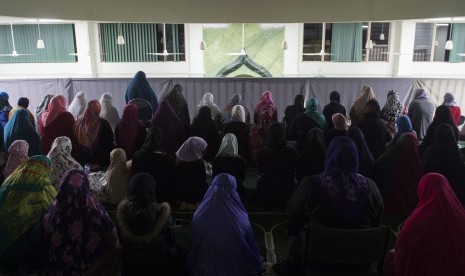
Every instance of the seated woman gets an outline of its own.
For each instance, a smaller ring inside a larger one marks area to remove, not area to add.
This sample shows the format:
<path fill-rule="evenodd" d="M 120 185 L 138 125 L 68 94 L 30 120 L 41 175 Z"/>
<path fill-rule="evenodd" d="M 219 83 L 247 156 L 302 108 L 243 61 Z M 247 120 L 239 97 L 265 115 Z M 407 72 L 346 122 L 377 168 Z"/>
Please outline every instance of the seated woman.
<path fill-rule="evenodd" d="M 62 137 L 57 137 L 53 143 L 52 148 L 47 156 L 50 159 L 51 163 L 50 181 L 57 191 L 59 190 L 61 183 L 61 179 L 65 172 L 71 169 L 83 169 L 81 165 L 73 158 L 71 156 L 72 146 L 70 138 L 64 136 L 60 136 Z"/>
<path fill-rule="evenodd" d="M 288 260 L 272 268 L 279 273 L 285 271 L 293 273 L 289 275 L 305 275 L 303 264 L 303 242 L 301 236 L 301 232 L 305 224 L 312 222 L 335 228 L 365 228 L 377 226 L 383 213 L 383 201 L 374 181 L 357 173 L 358 169 L 358 159 L 356 146 L 350 138 L 341 136 L 335 138 L 329 146 L 324 170 L 321 174 L 307 177 L 302 181 L 288 202 L 288 231 L 290 247 Z"/>
<path fill-rule="evenodd" d="M 260 172 L 260 177 L 257 182 L 256 198 L 259 204 L 269 207 L 278 209 L 283 208 L 294 190 L 296 185 L 295 180 L 295 176 L 297 157 L 295 150 L 287 145 L 286 132 L 284 126 L 280 123 L 273 123 L 270 128 L 267 141 L 266 147 L 258 152 L 258 164 Z"/>
<path fill-rule="evenodd" d="M 184 131 L 185 136 L 189 138 L 189 130 L 191 119 L 190 121 L 190 116 L 187 102 L 182 91 L 184 90 L 180 84 L 176 84 L 168 93 L 163 96 L 163 100 L 167 101 L 172 108 L 174 112 L 179 118 Z"/>
<path fill-rule="evenodd" d="M 266 106 L 263 106 L 259 114 L 258 123 L 251 127 L 249 139 L 249 155 L 252 162 L 255 166 L 259 163 L 257 158 L 258 151 L 265 147 L 265 139 L 268 133 L 270 126 L 272 123 L 273 110 Z"/>
<path fill-rule="evenodd" d="M 133 176 L 139 173 L 148 173 L 157 181 L 156 190 L 157 197 L 160 202 L 168 201 L 172 201 L 173 192 L 177 182 L 175 168 L 175 159 L 162 150 L 163 132 L 157 127 L 151 127 L 148 131 L 145 143 L 140 150 L 135 153 L 132 160 L 132 174 Z"/>
<path fill-rule="evenodd" d="M 25 97 L 20 97 L 18 100 L 17 105 L 16 107 L 10 110 L 8 117 L 10 119 L 13 115 L 18 109 L 23 109 L 27 110 L 29 114 L 29 118 L 31 125 L 35 126 L 36 125 L 35 121 L 34 116 L 28 109 L 29 103 L 29 99 Z"/>
<path fill-rule="evenodd" d="M 6 178 L 20 165 L 29 159 L 28 154 L 28 150 L 29 146 L 27 142 L 24 140 L 15 140 L 10 146 L 8 150 L 8 155 L 9 153 L 8 159 L 3 172 L 4 179 L 8 179 Z"/>
<path fill-rule="evenodd" d="M 374 178 L 374 173 L 375 161 L 371 153 L 371 152 L 366 143 L 364 135 L 361 130 L 357 127 L 350 127 L 347 133 L 347 137 L 351 139 L 355 144 L 357 148 L 358 156 L 358 173 L 366 177 Z"/>
<path fill-rule="evenodd" d="M 323 171 L 325 162 L 327 147 L 324 140 L 324 134 L 322 130 L 318 128 L 312 128 L 307 135 L 307 143 L 303 151 L 298 155 L 296 171 L 296 175 L 297 183 L 299 183 L 304 177 L 321 173 Z"/>
<path fill-rule="evenodd" d="M 442 175 L 435 173 L 429 173 L 422 177 L 418 185 L 418 192 L 419 202 L 413 213 L 405 222 L 396 243 L 394 255 L 393 269 L 396 276 L 410 276 L 463 275 L 465 270 L 465 230 L 465 211 L 446 180 Z"/>
<path fill-rule="evenodd" d="M 329 129 L 326 133 L 325 139 L 326 143 L 326 145 L 329 145 L 333 138 L 337 137 L 338 136 L 346 136 L 348 127 L 346 118 L 343 114 L 339 113 L 335 113 L 332 117 L 332 124 L 333 128 Z"/>
<path fill-rule="evenodd" d="M 260 102 L 257 105 L 254 111 L 254 123 L 255 125 L 259 124 L 260 120 L 260 113 L 261 113 L 263 109 L 268 109 L 268 111 L 271 115 L 271 122 L 276 122 L 278 121 L 277 116 L 277 110 L 272 98 L 272 95 L 270 91 L 266 91 L 262 94 Z"/>
<path fill-rule="evenodd" d="M 416 137 L 416 132 L 412 129 L 412 125 L 409 117 L 405 115 L 400 115 L 396 120 L 395 122 L 397 131 L 392 139 L 388 144 L 387 146 L 388 148 L 394 146 L 397 142 L 400 136 L 405 133 L 410 133 L 414 135 Z"/>
<path fill-rule="evenodd" d="M 294 104 L 292 105 L 287 106 L 285 110 L 285 125 L 289 128 L 293 121 L 296 116 L 304 112 L 305 111 L 304 104 L 305 100 L 305 96 L 301 94 L 299 94 L 295 96 L 294 100 Z"/>
<path fill-rule="evenodd" d="M 410 133 L 404 133 L 401 137 L 396 145 L 389 149 L 377 160 L 375 168 L 375 180 L 383 198 L 385 208 L 385 212 L 397 214 L 402 213 L 411 213 L 417 204 L 418 200 L 417 193 L 417 186 L 418 182 L 423 175 L 423 169 L 422 164 L 417 152 L 418 145 L 418 141 L 414 135 Z"/>
<path fill-rule="evenodd" d="M 46 110 L 47 110 L 50 102 L 54 95 L 47 94 L 49 95 L 45 95 L 43 99 L 39 105 L 36 108 L 35 119 L 36 125 L 37 127 L 42 113 Z"/>
<path fill-rule="evenodd" d="M 115 205 L 125 199 L 128 193 L 128 185 L 131 174 L 126 164 L 126 155 L 123 149 L 117 148 L 110 153 L 110 164 L 103 177 L 102 176 L 102 172 L 88 174 L 89 182 L 89 190 L 96 200 L 106 203 Z"/>
<path fill-rule="evenodd" d="M 99 101 L 101 105 L 101 112 L 100 117 L 108 121 L 113 131 L 114 131 L 117 125 L 120 121 L 120 117 L 118 111 L 112 102 L 113 100 L 112 95 L 109 93 L 104 93 L 101 97 Z"/>
<path fill-rule="evenodd" d="M 28 113 L 25 109 L 21 109 L 16 111 L 12 117 L 5 126 L 4 133 L 4 148 L 8 149 L 13 142 L 17 140 L 25 140 L 29 144 L 28 155 L 29 156 L 37 155 L 41 153 L 41 142 L 40 137 L 35 128 L 29 121 Z"/>
<path fill-rule="evenodd" d="M 323 112 L 322 112 L 325 117 L 326 123 L 327 123 L 326 130 L 330 130 L 334 128 L 334 125 L 332 120 L 332 116 L 337 113 L 339 113 L 345 116 L 347 115 L 346 108 L 341 104 L 340 103 L 340 93 L 337 91 L 332 91 L 329 96 L 330 102 L 323 108 Z"/>
<path fill-rule="evenodd" d="M 235 177 L 236 183 L 237 191 L 242 199 L 244 199 L 245 193 L 245 187 L 243 186 L 243 182 L 246 176 L 246 163 L 243 157 L 238 154 L 238 144 L 235 135 L 231 133 L 227 133 L 223 138 L 219 151 L 213 162 L 212 171 L 212 176 L 214 177 L 221 173 L 227 173 Z"/>
<path fill-rule="evenodd" d="M 217 153 L 221 143 L 221 139 L 217 125 L 213 120 L 211 112 L 210 107 L 206 106 L 202 106 L 199 110 L 198 115 L 194 119 L 193 123 L 190 127 L 190 135 L 200 137 L 206 141 L 208 146 L 204 154 L 204 160 L 211 162 L 214 158 Z"/>
<path fill-rule="evenodd" d="M 232 116 L 230 122 L 223 124 L 223 133 L 231 133 L 235 135 L 237 139 L 238 143 L 238 147 L 239 155 L 243 156 L 247 160 L 249 157 L 249 144 L 248 146 L 250 131 L 250 126 L 246 122 L 245 118 L 246 115 L 244 107 L 240 105 L 237 105 L 233 107 L 231 112 Z"/>
<path fill-rule="evenodd" d="M 81 91 L 81 92 L 76 93 L 75 97 L 73 99 L 68 107 L 68 111 L 72 114 L 75 120 L 79 119 L 79 118 L 86 108 L 87 104 L 87 97 L 85 93 Z"/>
<path fill-rule="evenodd" d="M 76 122 L 74 133 L 78 148 L 78 158 L 76 158 L 80 164 L 90 163 L 93 171 L 101 167 L 107 167 L 109 163 L 110 155 L 111 150 L 114 148 L 114 137 L 113 132 L 108 122 L 99 116 L 101 109 L 100 103 L 96 100 L 91 100 L 82 114 Z"/>
<path fill-rule="evenodd" d="M 138 112 L 136 105 L 132 104 L 129 104 L 124 107 L 123 114 L 121 120 L 115 128 L 115 132 L 116 146 L 123 149 L 125 151 L 127 160 L 131 160 L 133 153 L 141 148 L 145 140 L 146 136 L 146 130 L 144 124 L 140 122 L 137 116 Z"/>
<path fill-rule="evenodd" d="M 380 117 L 380 108 L 379 103 L 375 100 L 371 100 L 367 102 L 364 110 L 364 114 L 363 118 L 356 126 L 363 132 L 366 143 L 374 159 L 377 160 L 384 152 L 386 148 L 386 142 L 391 139 L 386 129 L 385 123 Z"/>
<path fill-rule="evenodd" d="M 221 111 L 219 107 L 215 104 L 213 100 L 214 100 L 213 94 L 209 93 L 205 93 L 202 98 L 202 99 L 197 106 L 196 111 L 194 118 L 198 115 L 201 108 L 205 106 L 209 107 L 211 111 L 211 118 L 216 122 L 222 121 L 221 120 Z"/>
<path fill-rule="evenodd" d="M 72 140 L 74 145 L 74 126 L 75 122 L 74 118 L 72 114 L 66 110 L 66 98 L 61 95 L 57 95 L 52 98 L 49 104 L 47 109 L 43 111 L 38 122 L 38 130 L 42 138 L 42 151 L 47 154 L 50 150 L 54 141 L 57 137 L 64 136 L 68 137 Z M 73 152 L 73 156 L 76 156 L 77 151 Z"/>
<path fill-rule="evenodd" d="M 42 220 L 48 260 L 49 264 L 47 272 L 51 275 L 114 275 L 118 271 L 117 258 L 121 252 L 115 227 L 105 209 L 94 200 L 89 191 L 89 185 L 86 174 L 83 170 L 72 169 L 66 172 L 62 179 L 62 183 L 58 194 L 55 200 L 48 209 Z"/>
<path fill-rule="evenodd" d="M 242 95 L 238 93 L 234 93 L 232 97 L 229 103 L 228 103 L 223 111 L 222 118 L 222 124 L 227 123 L 232 120 L 233 112 L 232 110 L 234 106 L 239 105 L 243 107 L 244 109 L 245 114 L 244 118 L 244 122 L 248 124 L 250 123 L 250 114 L 247 108 L 244 104 L 242 97 Z"/>
<path fill-rule="evenodd" d="M 256 243 L 247 213 L 241 202 L 236 190 L 236 183 L 233 176 L 226 174 L 219 174 L 214 179 L 199 207 L 195 213 L 193 219 L 191 226 L 189 248 L 189 254 L 187 264 L 187 272 L 191 275 L 203 275 L 207 276 L 226 275 L 261 275 L 263 271 L 263 262 Z"/>
<path fill-rule="evenodd" d="M 155 113 L 158 107 L 158 100 L 155 93 L 151 87 L 146 77 L 146 74 L 142 71 L 138 71 L 133 78 L 129 84 L 125 93 L 125 104 L 129 103 L 132 99 L 143 99 L 149 102 L 151 106 L 153 114 Z"/>
<path fill-rule="evenodd" d="M 289 138 L 297 141 L 295 146 L 298 153 L 299 153 L 305 148 L 307 136 L 306 136 L 309 130 L 316 127 L 319 128 L 324 129 L 326 125 L 326 121 L 323 115 L 317 111 L 318 105 L 318 101 L 316 98 L 312 98 L 306 101 L 306 111 L 302 114 L 298 115 L 294 120 L 289 130 Z"/>
<path fill-rule="evenodd" d="M 47 261 L 45 255 L 45 246 L 42 237 L 41 219 L 43 215 L 56 196 L 56 191 L 51 184 L 49 178 L 48 174 L 50 170 L 50 160 L 44 156 L 33 156 L 27 161 L 21 164 L 0 187 L 0 274 L 4 273 L 8 275 L 40 275 L 44 273 L 47 267 Z"/>
<path fill-rule="evenodd" d="M 156 188 L 157 184 L 154 178 L 146 173 L 140 173 L 133 176 L 129 183 L 129 190 L 128 199 L 123 200 L 118 206 L 117 215 L 119 227 L 120 240 L 122 247 L 122 263 L 123 275 L 174 275 L 176 269 L 174 261 L 176 255 L 176 251 L 174 227 L 171 217 L 171 210 L 170 205 L 166 202 L 158 203 L 156 196 Z"/>
<path fill-rule="evenodd" d="M 179 149 L 176 153 L 177 160 L 176 169 L 176 173 L 178 180 L 176 191 L 177 191 L 178 198 L 181 202 L 181 206 L 191 210 L 195 210 L 202 199 L 208 187 L 204 162 L 201 155 L 207 146 L 206 142 L 200 137 L 190 137 Z"/>
<path fill-rule="evenodd" d="M 387 94 L 387 100 L 384 106 L 381 111 L 381 118 L 385 121 L 386 130 L 389 135 L 389 141 L 393 138 L 396 133 L 396 122 L 397 118 L 403 114 L 405 114 L 405 110 L 403 105 L 396 90 L 390 90 Z"/>

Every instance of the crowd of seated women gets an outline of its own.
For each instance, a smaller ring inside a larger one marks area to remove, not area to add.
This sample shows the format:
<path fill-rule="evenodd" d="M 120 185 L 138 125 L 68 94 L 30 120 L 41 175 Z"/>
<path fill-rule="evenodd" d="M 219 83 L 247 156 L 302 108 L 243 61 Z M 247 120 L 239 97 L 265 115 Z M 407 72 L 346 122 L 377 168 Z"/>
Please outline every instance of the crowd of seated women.
<path fill-rule="evenodd" d="M 243 202 L 252 202 L 270 210 L 288 210 L 289 257 L 272 268 L 279 275 L 304 275 L 304 228 L 309 223 L 317 223 L 329 227 L 346 229 L 375 227 L 380 224 L 383 213 L 410 215 L 402 229 L 385 272 L 390 275 L 465 275 L 465 243 L 461 234 L 465 229 L 465 164 L 457 145 L 460 109 L 449 92 L 445 95 L 443 104 L 435 108 L 425 91 L 419 88 L 408 108 L 404 106 L 395 90 L 388 91 L 386 103 L 382 109 L 370 86 L 364 86 L 347 115 L 337 90 L 330 93 L 330 102 L 320 114 L 317 99 L 297 95 L 293 105 L 286 107 L 284 124 L 279 122 L 271 91 L 264 92 L 251 117 L 239 94 L 235 94 L 223 111 L 216 105 L 210 92 L 204 95 L 191 122 L 187 103 L 179 85 L 158 99 L 142 72 L 138 72 L 128 87 L 125 97 L 127 103 L 120 118 L 109 93 L 103 94 L 100 100 L 87 100 L 85 93 L 77 93 L 69 107 L 64 96 L 47 96 L 37 109 L 35 118 L 28 109 L 28 98 L 21 98 L 15 108 L 10 107 L 6 92 L 0 93 L 0 123 L 3 140 L 1 149 L 7 160 L 3 167 L 3 181 L 0 189 L 0 273 L 11 275 L 45 274 L 54 275 L 261 275 L 265 269 Z M 189 253 L 176 246 L 172 208 L 195 211 L 190 231 Z M 256 190 L 252 196 L 244 187 L 247 171 L 251 167 L 259 171 Z M 151 120 L 141 120 L 139 107 L 128 102 L 135 98 L 145 100 L 150 104 Z M 112 220 L 106 211 L 116 207 L 116 216 Z M 293 146 L 287 139 L 296 141 Z"/>

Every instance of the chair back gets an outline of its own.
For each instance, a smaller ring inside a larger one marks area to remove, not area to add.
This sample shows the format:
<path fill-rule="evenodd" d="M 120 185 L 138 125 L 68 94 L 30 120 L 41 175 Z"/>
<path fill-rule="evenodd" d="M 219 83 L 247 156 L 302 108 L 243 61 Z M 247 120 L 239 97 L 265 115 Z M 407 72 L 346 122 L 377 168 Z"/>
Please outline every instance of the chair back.
<path fill-rule="evenodd" d="M 133 99 L 127 103 L 130 104 L 135 104 L 138 110 L 138 119 L 142 121 L 150 121 L 150 120 L 152 117 L 153 110 L 151 104 L 146 100 L 138 98 L 134 99 Z"/>

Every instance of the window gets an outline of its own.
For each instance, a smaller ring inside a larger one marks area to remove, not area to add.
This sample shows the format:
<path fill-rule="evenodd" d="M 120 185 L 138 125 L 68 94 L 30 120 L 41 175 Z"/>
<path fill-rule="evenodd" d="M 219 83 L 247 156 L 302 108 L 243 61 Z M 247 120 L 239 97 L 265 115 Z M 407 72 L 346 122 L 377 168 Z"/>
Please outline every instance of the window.
<path fill-rule="evenodd" d="M 25 24 L 23 25 L 0 25 L 0 55 L 0 63 L 73 63 L 77 61 L 77 56 L 68 55 L 76 52 L 74 24 L 40 24 L 39 26 L 35 24 Z M 40 37 L 44 42 L 45 49 L 37 49 L 37 43 L 39 36 L 39 27 L 40 29 Z M 18 55 L 13 57 L 13 49 Z"/>
<path fill-rule="evenodd" d="M 185 61 L 185 55 L 184 24 L 165 24 L 166 48 L 168 55 L 154 55 L 149 53 L 157 53 L 162 54 L 165 49 L 163 35 L 164 35 L 163 24 L 153 23 L 101 23 L 99 26 L 101 57 L 101 62 L 147 62 L 170 61 Z M 124 44 L 118 44 L 118 35 L 124 37 Z"/>
<path fill-rule="evenodd" d="M 303 61 L 347 61 L 351 62 L 362 61 L 388 61 L 390 25 L 390 22 L 366 22 L 362 23 L 304 23 L 303 46 Z M 369 39 L 372 45 L 368 44 L 370 49 L 365 48 Z"/>

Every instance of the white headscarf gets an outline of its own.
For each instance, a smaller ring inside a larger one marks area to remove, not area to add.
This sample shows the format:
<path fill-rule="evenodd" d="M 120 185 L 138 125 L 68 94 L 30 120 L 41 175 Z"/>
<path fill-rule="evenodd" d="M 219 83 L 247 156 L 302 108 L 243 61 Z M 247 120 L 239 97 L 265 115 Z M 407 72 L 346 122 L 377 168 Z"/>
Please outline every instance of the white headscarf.
<path fill-rule="evenodd" d="M 47 156 L 51 162 L 51 167 L 50 180 L 52 185 L 58 190 L 61 185 L 61 178 L 65 172 L 71 169 L 82 169 L 82 167 L 75 159 L 71 157 L 72 144 L 70 138 L 65 136 L 60 136 L 55 139 L 53 143 L 50 151 Z"/>
<path fill-rule="evenodd" d="M 210 108 L 211 112 L 212 119 L 215 119 L 221 112 L 220 108 L 213 102 L 214 99 L 213 94 L 209 93 L 205 93 L 202 99 L 197 106 L 195 115 L 196 117 L 198 113 L 200 108 L 204 106 L 208 106 Z"/>
<path fill-rule="evenodd" d="M 120 122 L 120 118 L 119 114 L 117 110 L 112 103 L 112 95 L 109 93 L 104 93 L 101 97 L 99 101 L 101 105 L 101 108 L 100 117 L 108 121 L 113 131 L 115 130 L 116 125 Z"/>
<path fill-rule="evenodd" d="M 235 135 L 231 133 L 226 133 L 224 137 L 223 138 L 221 145 L 217 154 L 217 156 L 224 155 L 234 155 L 234 156 L 238 155 L 238 144 L 237 139 Z"/>
<path fill-rule="evenodd" d="M 198 160 L 202 158 L 203 151 L 207 148 L 207 144 L 204 139 L 203 139 L 199 137 L 193 136 L 184 142 L 176 153 L 176 156 L 178 160 L 186 162 L 192 162 Z"/>
<path fill-rule="evenodd" d="M 236 121 L 245 123 L 246 116 L 245 114 L 245 110 L 243 106 L 239 105 L 235 105 L 232 109 L 231 114 L 231 121 Z"/>
<path fill-rule="evenodd" d="M 84 92 L 78 92 L 71 103 L 68 108 L 68 112 L 70 112 L 76 120 L 82 114 L 86 107 L 87 102 L 87 98 Z"/>

